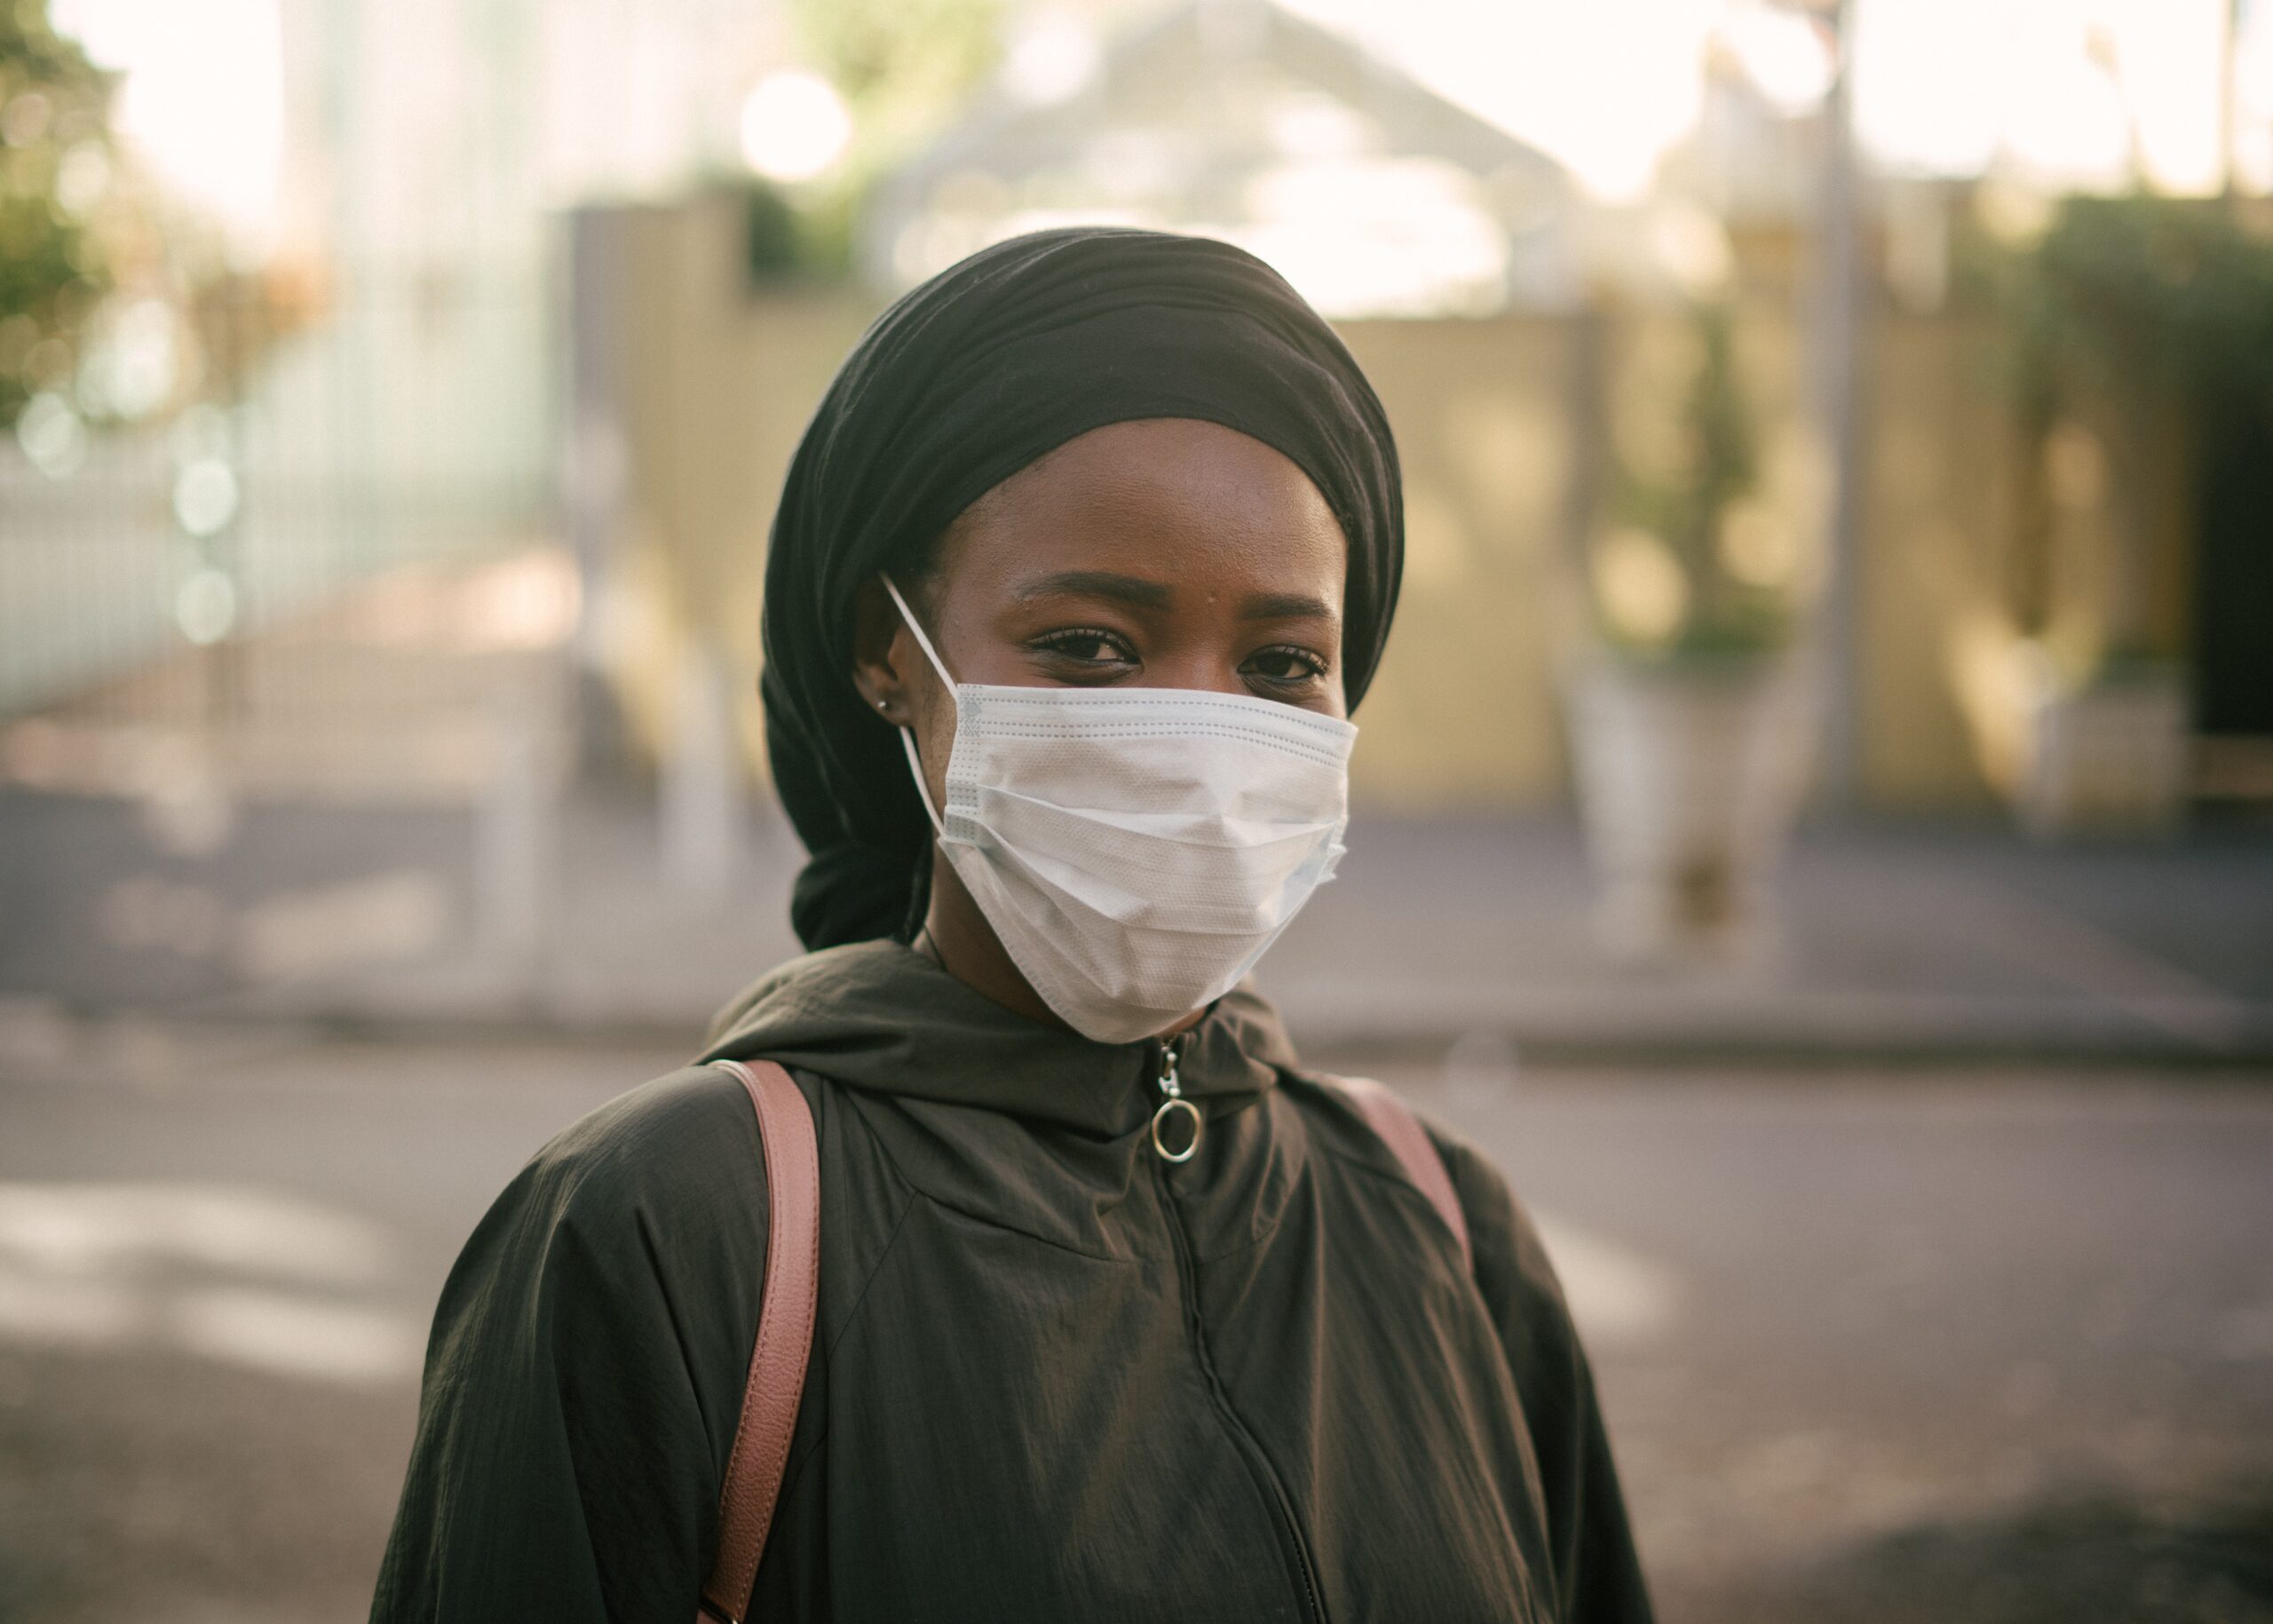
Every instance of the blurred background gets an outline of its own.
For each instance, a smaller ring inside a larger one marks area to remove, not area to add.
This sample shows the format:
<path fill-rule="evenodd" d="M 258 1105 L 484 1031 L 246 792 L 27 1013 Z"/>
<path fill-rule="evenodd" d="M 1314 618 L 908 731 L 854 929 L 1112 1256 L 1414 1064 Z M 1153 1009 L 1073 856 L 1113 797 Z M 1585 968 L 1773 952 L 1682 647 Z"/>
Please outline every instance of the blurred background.
<path fill-rule="evenodd" d="M 1485 1145 L 1536 1208 L 1596 1357 L 1645 1555 L 1668 1620 L 2273 1619 L 2273 4 L 2254 0 L 0 0 L 0 1620 L 360 1618 L 407 1453 L 424 1326 L 447 1264 L 495 1189 L 559 1125 L 691 1053 L 714 1006 L 794 950 L 785 902 L 801 852 L 770 796 L 753 686 L 766 526 L 794 441 L 842 354 L 891 297 L 995 237 L 1073 220 L 1217 234 L 1265 257 L 1338 324 L 1386 401 L 1406 462 L 1409 555 L 1401 622 L 1361 720 L 1350 858 L 1263 970 L 1315 1061 L 1376 1071 Z"/>

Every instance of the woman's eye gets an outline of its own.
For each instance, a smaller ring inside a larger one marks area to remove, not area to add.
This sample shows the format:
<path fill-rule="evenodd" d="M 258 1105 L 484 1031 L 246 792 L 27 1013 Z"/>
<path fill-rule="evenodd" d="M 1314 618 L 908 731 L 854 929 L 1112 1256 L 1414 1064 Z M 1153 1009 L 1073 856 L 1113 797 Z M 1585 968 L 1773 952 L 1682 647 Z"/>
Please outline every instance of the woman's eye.
<path fill-rule="evenodd" d="M 1325 675 L 1325 662 L 1309 651 L 1290 646 L 1264 649 L 1249 657 L 1246 669 L 1252 674 L 1273 684 L 1286 685 L 1312 681 Z"/>
<path fill-rule="evenodd" d="M 1050 634 L 1038 641 L 1038 647 L 1076 664 L 1107 664 L 1135 661 L 1134 653 L 1121 638 L 1106 631 L 1085 629 L 1073 629 Z"/>

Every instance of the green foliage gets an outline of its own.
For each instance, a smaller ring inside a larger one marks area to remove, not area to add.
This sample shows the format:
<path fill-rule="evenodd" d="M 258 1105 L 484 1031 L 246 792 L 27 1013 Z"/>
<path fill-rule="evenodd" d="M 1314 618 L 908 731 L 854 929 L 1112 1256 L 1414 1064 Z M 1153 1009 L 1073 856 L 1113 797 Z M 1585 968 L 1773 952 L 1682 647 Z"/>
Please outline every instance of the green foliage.
<path fill-rule="evenodd" d="M 853 119 L 853 147 L 829 180 L 784 187 L 762 181 L 740 181 L 747 194 L 747 264 L 754 286 L 839 277 L 850 271 L 853 220 L 861 197 L 878 175 L 913 152 L 959 113 L 1000 59 L 1002 0 L 793 0 L 792 16 L 808 60 L 844 98 Z"/>
<path fill-rule="evenodd" d="M 998 0 L 796 0 L 796 23 L 819 68 L 839 88 L 870 138 L 891 139 L 910 126 L 944 117 L 994 67 L 999 56 L 1002 7 Z"/>
<path fill-rule="evenodd" d="M 732 184 L 742 195 L 745 216 L 745 257 L 751 285 L 760 287 L 836 278 L 848 273 L 851 265 L 853 193 L 841 186 L 802 194 L 760 178 L 744 178 Z"/>
<path fill-rule="evenodd" d="M 1649 479 L 1622 466 L 1618 471 L 1612 511 L 1620 522 L 1643 529 L 1664 544 L 1679 567 L 1686 586 L 1686 609 L 1673 641 L 1645 651 L 1675 658 L 1717 658 L 1761 653 L 1782 646 L 1788 634 L 1789 608 L 1780 595 L 1733 578 L 1722 561 L 1723 526 L 1732 506 L 1753 495 L 1760 479 L 1755 424 L 1743 390 L 1735 348 L 1735 318 L 1730 307 L 1716 304 L 1697 306 L 1691 316 L 1699 357 L 1680 413 L 1683 456 L 1671 478 Z"/>
<path fill-rule="evenodd" d="M 746 259 L 753 282 L 763 284 L 780 281 L 794 274 L 799 267 L 801 245 L 796 210 L 781 187 L 760 179 L 748 184 L 744 190 Z"/>
<path fill-rule="evenodd" d="M 2087 398 L 2116 398 L 2149 384 L 2222 401 L 2241 399 L 2273 407 L 2273 241 L 2222 202 L 2142 195 L 2066 199 L 2043 238 L 1995 267 L 1996 289 L 2015 339 L 2015 381 L 2024 406 L 2045 416 Z"/>
<path fill-rule="evenodd" d="M 97 165 L 107 170 L 112 160 L 106 117 L 110 85 L 74 43 L 56 33 L 47 20 L 45 0 L 0 0 L 0 427 L 12 424 L 33 392 L 67 383 L 75 364 L 82 329 L 112 281 L 102 242 L 83 215 L 66 203 L 67 167 Z"/>
<path fill-rule="evenodd" d="M 1974 265 L 1972 279 L 2000 314 L 2005 339 L 1994 353 L 2007 376 L 2026 447 L 2008 578 L 2017 622 L 2040 636 L 2052 613 L 2057 566 L 2044 452 L 2063 419 L 2087 424 L 2110 444 L 2117 479 L 2141 480 L 2175 456 L 2193 459 L 2187 476 L 2200 484 L 2215 448 L 2235 438 L 2273 435 L 2273 238 L 2248 203 L 2136 195 L 2065 199 L 2039 238 L 2019 248 L 1990 249 Z M 2168 658 L 2182 646 L 2183 633 L 2174 625 L 2119 623 L 2110 630 L 2113 654 Z"/>

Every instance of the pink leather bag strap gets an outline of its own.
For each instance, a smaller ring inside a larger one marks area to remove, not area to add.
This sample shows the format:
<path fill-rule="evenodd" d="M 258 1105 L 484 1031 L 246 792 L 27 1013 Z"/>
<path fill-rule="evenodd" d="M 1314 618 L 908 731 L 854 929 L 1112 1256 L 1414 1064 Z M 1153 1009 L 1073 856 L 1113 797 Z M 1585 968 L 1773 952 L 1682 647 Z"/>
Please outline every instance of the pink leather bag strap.
<path fill-rule="evenodd" d="M 1444 1160 L 1422 1123 L 1397 1093 L 1374 1080 L 1355 1077 L 1333 1077 L 1327 1080 L 1343 1090 L 1396 1156 L 1408 1176 L 1432 1205 L 1457 1242 L 1465 1271 L 1473 1271 L 1472 1245 L 1465 1216 Z"/>
<path fill-rule="evenodd" d="M 713 1565 L 700 1594 L 696 1624 L 742 1624 L 784 1475 L 804 1382 L 816 1314 L 819 1267 L 820 1174 L 816 1136 L 809 1105 L 785 1069 L 772 1062 L 713 1061 L 742 1081 L 756 1111 L 768 1187 L 768 1235 L 758 1327 L 720 1500 L 718 1545 Z"/>

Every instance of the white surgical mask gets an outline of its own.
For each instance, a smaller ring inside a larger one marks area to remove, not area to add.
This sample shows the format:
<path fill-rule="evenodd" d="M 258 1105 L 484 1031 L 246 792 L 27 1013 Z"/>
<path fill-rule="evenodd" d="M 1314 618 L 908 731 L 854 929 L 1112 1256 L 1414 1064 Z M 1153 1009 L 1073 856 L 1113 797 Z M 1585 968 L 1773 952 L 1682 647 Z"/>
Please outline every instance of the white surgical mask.
<path fill-rule="evenodd" d="M 883 582 L 923 652 L 954 694 L 956 726 L 941 809 L 933 805 L 911 732 L 901 729 L 908 762 L 944 852 L 1021 973 L 1053 1011 L 1084 1035 L 1105 1042 L 1129 1042 L 1160 1032 L 1235 986 L 1336 866 L 1347 819 L 1347 762 L 1358 731 L 1351 723 L 1257 697 L 1157 688 L 1080 689 L 954 683 L 894 583 Z"/>

